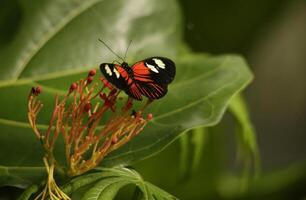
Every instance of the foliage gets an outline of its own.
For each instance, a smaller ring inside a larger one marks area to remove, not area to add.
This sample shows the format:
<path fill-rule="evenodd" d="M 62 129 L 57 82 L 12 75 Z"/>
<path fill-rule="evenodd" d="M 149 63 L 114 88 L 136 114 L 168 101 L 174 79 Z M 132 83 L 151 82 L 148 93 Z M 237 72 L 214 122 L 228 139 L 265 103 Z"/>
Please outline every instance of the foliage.
<path fill-rule="evenodd" d="M 64 95 L 71 83 L 86 75 L 87 69 L 96 68 L 102 62 L 111 62 L 115 56 L 97 42 L 97 38 L 103 38 L 118 54 L 123 54 L 132 38 L 133 42 L 128 52 L 127 61 L 132 62 L 154 55 L 167 56 L 176 61 L 177 73 L 174 83 L 169 86 L 169 91 L 166 97 L 156 102 L 147 110 L 155 115 L 142 133 L 123 147 L 106 157 L 102 164 L 108 167 L 129 165 L 155 154 L 161 151 L 186 131 L 199 127 L 212 126 L 219 122 L 232 98 L 248 85 L 252 79 L 252 74 L 243 58 L 236 55 L 211 56 L 206 54 L 197 54 L 187 51 L 179 51 L 183 45 L 181 14 L 176 0 L 128 0 L 109 1 L 95 0 L 83 1 L 79 0 L 67 1 L 54 0 L 34 1 L 30 4 L 24 0 L 20 0 L 17 6 L 23 13 L 23 18 L 11 40 L 0 48 L 0 88 L 1 100 L 0 127 L 2 131 L 0 135 L 0 186 L 6 185 L 24 188 L 41 181 L 45 174 L 42 161 L 43 151 L 27 122 L 27 95 L 31 86 L 38 85 L 44 89 L 41 98 L 44 103 L 44 110 L 40 113 L 39 129 L 46 129 L 53 106 L 53 98 L 54 94 Z M 136 180 L 135 172 L 125 169 L 114 169 L 118 175 L 112 176 L 103 175 L 95 187 L 101 188 L 101 194 L 114 197 L 117 191 L 126 184 L 135 183 L 149 200 L 151 192 L 157 198 L 169 195 L 150 183 L 141 181 L 143 187 Z M 64 164 L 64 151 L 57 151 L 54 156 Z M 87 175 L 68 183 L 64 189 L 77 180 L 85 180 Z M 200 133 L 194 133 L 195 140 L 200 137 Z M 112 169 L 108 168 L 106 173 L 113 173 Z M 245 145 L 254 145 L 254 138 L 251 142 Z M 60 141 L 56 145 L 62 146 L 64 142 Z M 201 151 L 200 147 L 196 149 L 197 155 Z M 194 168 L 198 161 L 195 155 Z M 110 189 L 102 190 L 107 185 Z M 28 191 L 35 191 L 32 186 Z M 91 194 L 91 189 L 84 194 Z M 25 193 L 24 199 L 30 196 Z M 124 181 L 119 185 L 118 180 Z M 122 179 L 122 172 L 126 173 Z"/>
<path fill-rule="evenodd" d="M 62 187 L 63 191 L 67 194 L 71 194 L 77 191 L 83 187 L 90 187 L 81 197 L 77 196 L 83 200 L 89 199 L 96 200 L 109 199 L 113 199 L 121 188 L 127 185 L 131 184 L 136 186 L 135 194 L 135 198 L 151 200 L 156 199 L 175 199 L 177 198 L 160 189 L 154 185 L 148 182 L 144 181 L 140 175 L 135 171 L 131 169 L 125 168 L 97 168 L 98 171 L 78 177 L 72 180 L 67 184 Z M 29 198 L 32 193 L 36 192 L 37 188 L 33 187 L 29 187 L 21 196 L 18 200 L 25 200 Z"/>

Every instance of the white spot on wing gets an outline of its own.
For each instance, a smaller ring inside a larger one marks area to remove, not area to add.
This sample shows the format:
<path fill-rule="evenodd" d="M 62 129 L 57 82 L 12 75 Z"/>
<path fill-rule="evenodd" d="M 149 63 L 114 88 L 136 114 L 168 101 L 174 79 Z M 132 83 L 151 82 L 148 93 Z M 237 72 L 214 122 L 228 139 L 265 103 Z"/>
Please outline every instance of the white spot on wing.
<path fill-rule="evenodd" d="M 110 76 L 112 76 L 112 72 L 107 64 L 105 66 L 106 73 Z"/>
<path fill-rule="evenodd" d="M 116 70 L 118 69 L 114 68 L 113 71 L 115 74 L 117 79 L 121 78 L 120 77 L 120 73 Z"/>
<path fill-rule="evenodd" d="M 160 73 L 159 72 L 154 66 L 147 63 L 146 62 L 146 66 L 152 71 L 156 73 Z"/>
<path fill-rule="evenodd" d="M 153 58 L 154 61 L 159 68 L 165 69 L 165 64 L 162 60 L 155 58 Z"/>

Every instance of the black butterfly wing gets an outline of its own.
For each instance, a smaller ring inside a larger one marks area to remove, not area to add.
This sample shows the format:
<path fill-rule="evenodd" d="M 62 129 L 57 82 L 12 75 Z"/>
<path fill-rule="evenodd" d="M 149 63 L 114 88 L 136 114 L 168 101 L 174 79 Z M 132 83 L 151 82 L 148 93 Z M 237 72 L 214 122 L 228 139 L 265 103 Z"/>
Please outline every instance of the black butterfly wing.
<path fill-rule="evenodd" d="M 144 63 L 147 68 L 151 71 L 151 77 L 156 83 L 163 84 L 170 84 L 173 80 L 175 76 L 176 71 L 175 64 L 173 61 L 167 58 L 163 57 L 152 57 L 144 60 Z"/>
<path fill-rule="evenodd" d="M 150 99 L 159 99 L 166 95 L 167 91 L 167 85 L 163 85 L 154 83 L 145 83 L 137 82 L 136 84 L 138 88 L 138 89 L 141 93 L 143 95 L 149 98 Z"/>
<path fill-rule="evenodd" d="M 135 82 L 134 81 L 126 91 L 125 89 L 125 93 L 131 97 L 137 100 L 141 101 L 142 99 L 142 94 L 140 90 L 139 89 L 139 84 Z"/>
<path fill-rule="evenodd" d="M 121 90 L 123 90 L 131 97 L 138 100 L 142 100 L 142 96 L 137 86 L 128 73 L 122 66 L 114 64 L 106 63 L 104 63 L 100 65 L 100 69 L 103 75 L 107 80 L 109 82 L 117 88 Z"/>
<path fill-rule="evenodd" d="M 167 92 L 167 88 L 168 84 L 172 82 L 175 76 L 175 65 L 173 61 L 167 58 L 161 57 L 152 57 L 136 63 L 131 67 L 133 71 L 133 79 L 137 87 L 141 94 L 151 99 L 158 99 L 164 96 Z"/>
<path fill-rule="evenodd" d="M 100 69 L 103 75 L 107 80 L 109 82 L 117 88 L 123 90 L 129 89 L 128 88 L 128 83 L 132 81 L 129 77 L 127 72 L 119 65 L 107 63 L 103 63 L 100 65 Z"/>

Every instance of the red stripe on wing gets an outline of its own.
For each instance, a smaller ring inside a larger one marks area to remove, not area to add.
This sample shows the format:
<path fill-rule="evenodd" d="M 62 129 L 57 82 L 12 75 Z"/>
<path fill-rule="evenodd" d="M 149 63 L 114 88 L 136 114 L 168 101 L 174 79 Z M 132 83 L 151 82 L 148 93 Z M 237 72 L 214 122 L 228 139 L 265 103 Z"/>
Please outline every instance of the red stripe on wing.
<path fill-rule="evenodd" d="M 142 61 L 140 62 L 139 62 L 133 65 L 132 68 L 134 76 L 134 79 L 138 81 L 145 82 L 153 82 L 153 81 L 150 76 L 151 74 L 150 70 L 145 65 L 143 61 Z"/>
<path fill-rule="evenodd" d="M 165 85 L 161 85 L 154 83 L 138 83 L 137 85 L 139 90 L 141 93 L 143 95 L 149 98 L 150 99 L 158 99 L 164 96 L 167 92 L 167 86 Z"/>
<path fill-rule="evenodd" d="M 139 88 L 136 83 L 133 82 L 130 86 L 128 90 L 125 91 L 128 95 L 138 100 L 142 100 L 142 94 L 139 90 Z"/>
<path fill-rule="evenodd" d="M 116 65 L 116 68 L 118 72 L 119 72 L 121 77 L 127 82 L 127 85 L 130 85 L 132 82 L 132 80 L 127 72 L 124 68 L 119 65 Z"/>

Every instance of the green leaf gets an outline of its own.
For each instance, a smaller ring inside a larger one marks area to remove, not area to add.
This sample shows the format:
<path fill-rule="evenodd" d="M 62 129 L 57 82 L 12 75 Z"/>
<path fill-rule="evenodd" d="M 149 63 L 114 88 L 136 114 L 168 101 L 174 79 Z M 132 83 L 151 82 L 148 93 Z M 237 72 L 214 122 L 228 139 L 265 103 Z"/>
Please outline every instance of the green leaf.
<path fill-rule="evenodd" d="M 90 189 L 86 191 L 82 194 L 82 199 L 87 200 L 87 199 L 96 200 L 110 200 L 115 198 L 120 189 L 129 184 L 133 184 L 139 189 L 142 194 L 143 199 L 158 199 L 176 199 L 175 197 L 152 184 L 143 180 L 141 176 L 135 171 L 127 168 L 97 168 L 97 172 L 92 173 L 80 176 L 74 179 L 73 179 L 62 187 L 62 191 L 70 195 L 76 192 L 83 187 L 89 186 L 90 184 Z M 37 192 L 38 188 L 36 185 L 32 185 L 19 197 L 19 200 L 26 200 L 30 198 L 33 193 Z"/>
<path fill-rule="evenodd" d="M 145 127 L 144 131 L 120 149 L 106 157 L 102 164 L 108 166 L 127 165 L 150 156 L 159 152 L 176 139 L 183 132 L 201 126 L 211 126 L 219 122 L 232 96 L 241 91 L 251 80 L 252 76 L 244 60 L 237 56 L 229 55 L 225 56 L 210 57 L 199 55 L 188 55 L 176 60 L 177 66 L 177 75 L 174 83 L 169 86 L 169 91 L 166 97 L 153 103 L 147 111 L 154 114 L 154 119 Z M 0 113 L 0 125 L 2 132 L 0 135 L 1 146 L 0 159 L 1 165 L 10 166 L 27 166 L 27 169 L 42 165 L 42 154 L 39 142 L 35 139 L 34 134 L 27 123 L 26 114 L 26 99 L 28 91 L 33 82 L 20 82 L 17 84 L 13 84 L 0 87 L 0 93 L 3 97 L 0 109 L 4 111 Z M 53 102 L 53 97 L 57 91 L 61 91 L 70 86 L 69 82 L 87 74 L 64 74 L 60 77 L 49 79 L 35 80 L 42 86 L 44 91 L 41 96 L 41 99 L 45 105 L 41 114 L 41 128 L 44 129 L 51 113 Z M 64 162 L 64 148 L 59 147 L 64 144 L 60 141 L 57 148 L 56 157 Z M 21 187 L 17 178 L 15 182 L 11 182 L 8 184 Z M 18 113 L 14 112 L 15 105 L 19 111 Z M 13 144 L 19 148 L 11 148 Z M 2 186 L 8 183 L 2 181 Z M 19 97 L 11 99 L 14 95 Z M 32 173 L 28 172 L 29 178 Z M 10 156 L 5 152 L 10 152 Z"/>
<path fill-rule="evenodd" d="M 118 185 L 120 185 L 121 187 L 121 183 L 125 183 L 122 186 L 122 187 L 130 182 L 126 181 L 124 180 L 126 179 L 119 177 L 113 177 L 115 178 L 111 178 L 103 179 L 96 184 L 90 189 L 86 192 L 82 199 L 83 200 L 91 199 L 93 200 L 108 199 L 110 198 L 103 198 L 104 195 L 106 191 L 107 190 L 111 187 Z M 119 186 L 118 190 L 120 188 Z"/>
<path fill-rule="evenodd" d="M 26 200 L 30 199 L 31 195 L 37 192 L 38 191 L 38 187 L 37 185 L 33 185 L 28 188 L 21 194 L 17 200 Z"/>
<path fill-rule="evenodd" d="M 64 1 L 58 0 L 35 0 L 30 3 L 26 0 L 20 0 L 18 5 L 21 9 L 22 17 L 22 23 L 20 23 L 14 38 L 10 43 L 0 50 L 0 80 L 7 80 L 0 83 L 3 84 L 13 83 L 21 79 L 38 79 L 42 76 L 48 77 L 52 74 L 61 74 L 65 71 L 78 71 L 94 67 L 103 62 L 112 62 L 116 57 L 100 43 L 97 41 L 100 37 L 112 47 L 114 51 L 123 56 L 131 39 L 134 41 L 128 52 L 129 58 L 142 59 L 147 56 L 158 54 L 173 57 L 175 56 L 180 42 L 181 35 L 179 10 L 175 0 L 118 0 L 114 1 L 102 0 L 89 0 L 85 1 L 81 0 Z M 170 24 L 165 18 L 172 19 Z"/>
<path fill-rule="evenodd" d="M 236 119 L 241 127 L 242 131 L 241 132 L 241 139 L 246 146 L 248 147 L 251 152 L 255 154 L 258 149 L 257 148 L 257 143 L 255 131 L 253 126 L 250 120 L 248 111 L 246 103 L 241 95 L 238 95 L 233 98 L 231 102 L 230 101 L 229 109 Z"/>
<path fill-rule="evenodd" d="M 181 135 L 179 139 L 180 143 L 180 175 L 182 180 L 190 178 L 192 174 L 194 174 L 197 170 L 199 166 L 203 152 L 204 145 L 206 144 L 205 139 L 207 132 L 206 128 L 201 127 L 187 132 Z"/>
<path fill-rule="evenodd" d="M 252 75 L 248 69 L 244 60 L 237 56 L 225 56 L 209 57 L 200 55 L 192 55 L 184 57 L 177 61 L 177 76 L 175 82 L 169 86 L 169 92 L 165 98 L 155 103 L 150 108 L 150 112 L 154 113 L 154 119 L 148 124 L 143 133 L 138 136 L 119 150 L 113 153 L 104 160 L 104 164 L 115 165 L 123 163 L 128 164 L 139 160 L 162 150 L 174 140 L 183 132 L 197 127 L 206 126 L 212 126 L 219 122 L 224 112 L 231 97 L 243 89 L 252 79 Z"/>
<path fill-rule="evenodd" d="M 111 184 L 107 187 L 105 188 L 103 192 L 102 191 L 99 197 L 99 200 L 110 199 L 114 199 L 117 194 L 121 188 L 125 186 L 131 182 L 124 180 L 119 181 L 121 182 L 116 182 Z M 86 198 L 84 199 L 86 200 Z"/>
<path fill-rule="evenodd" d="M 44 0 L 34 1 L 30 4 L 25 0 L 19 0 L 17 7 L 21 9 L 22 19 L 11 40 L 0 49 L 0 89 L 1 101 L 0 126 L 1 130 L 0 139 L 0 163 L 2 167 L 0 173 L 0 185 L 10 185 L 20 187 L 26 187 L 44 176 L 44 170 L 36 171 L 42 167 L 42 150 L 27 122 L 27 96 L 30 88 L 34 85 L 40 85 L 44 88 L 41 98 L 45 105 L 40 115 L 39 125 L 40 129 L 46 129 L 53 106 L 53 98 L 56 93 L 62 95 L 67 89 L 71 83 L 85 76 L 89 68 L 96 67 L 100 62 L 112 62 L 116 57 L 102 45 L 96 41 L 100 37 L 122 56 L 129 42 L 133 38 L 133 42 L 128 53 L 128 60 L 133 61 L 154 55 L 170 56 L 177 62 L 177 76 L 174 83 L 170 85 L 168 96 L 154 103 L 148 111 L 153 113 L 155 117 L 142 134 L 137 137 L 123 148 L 110 155 L 104 160 L 103 164 L 108 166 L 127 165 L 157 153 L 167 146 L 183 132 L 195 127 L 213 125 L 219 121 L 225 109 L 230 98 L 244 88 L 250 81 L 252 76 L 245 63 L 240 57 L 232 56 L 209 57 L 205 55 L 188 55 L 181 58 L 175 59 L 179 50 L 182 32 L 180 11 L 175 0 L 119 0 L 115 1 L 99 0 L 93 0 L 83 1 L 79 0 L 67 1 L 56 0 L 50 1 Z M 63 141 L 58 141 L 56 152 L 56 156 L 63 164 L 64 156 Z"/>
<path fill-rule="evenodd" d="M 148 182 L 145 182 L 148 190 L 150 194 L 154 197 L 153 200 L 160 200 L 177 199 L 177 198 L 168 193 L 152 184 Z"/>
<path fill-rule="evenodd" d="M 139 174 L 135 171 L 127 168 L 98 168 L 99 172 L 95 172 L 94 176 L 86 175 L 78 177 L 77 180 L 73 180 L 65 186 L 63 187 L 63 191 L 67 191 L 68 187 L 70 191 L 69 195 L 70 194 L 77 191 L 80 187 L 76 188 L 70 185 L 75 185 L 76 182 L 80 182 L 84 178 L 88 184 L 83 184 L 82 187 L 87 185 L 91 185 L 90 189 L 83 194 L 82 199 L 87 200 L 87 199 L 96 200 L 103 200 L 105 199 L 110 200 L 115 198 L 120 189 L 129 184 L 132 184 L 139 188 L 141 192 L 144 199 L 176 199 L 175 197 L 152 184 L 143 180 Z M 89 176 L 93 179 L 90 181 Z M 96 177 L 98 177 L 99 180 L 97 181 Z M 95 181 L 94 185 L 91 184 Z M 72 188 L 75 188 L 72 190 L 70 190 Z"/>
<path fill-rule="evenodd" d="M 113 176 L 114 176 L 118 174 L 113 174 L 109 172 L 107 173 L 100 172 L 98 173 L 92 173 L 81 176 L 76 178 L 72 180 L 64 186 L 63 187 L 63 192 L 67 193 L 65 194 L 70 194 L 74 191 L 78 190 L 80 188 L 90 184 L 102 178 Z"/>
<path fill-rule="evenodd" d="M 44 172 L 35 174 L 37 166 L 41 166 L 42 150 L 28 126 L 26 100 L 29 89 L 32 85 L 43 84 L 45 95 L 42 100 L 46 106 L 41 114 L 40 127 L 44 130 L 49 119 L 53 103 L 54 93 L 63 94 L 70 83 L 79 79 L 81 74 L 91 68 L 95 68 L 102 62 L 112 62 L 116 57 L 105 46 L 98 42 L 98 38 L 102 38 L 115 51 L 122 57 L 129 43 L 133 39 L 127 58 L 129 60 L 135 60 L 154 55 L 162 55 L 174 58 L 177 54 L 182 34 L 180 10 L 175 0 L 118 0 L 114 1 L 104 0 L 90 0 L 86 1 L 80 0 L 65 1 L 59 0 L 35 0 L 30 3 L 25 0 L 20 0 L 13 5 L 17 8 L 13 11 L 22 13 L 20 23 L 16 23 L 15 31 L 5 45 L 0 47 L 0 88 L 1 102 L 0 125 L 1 131 L 0 164 L 5 170 L 0 172 L 0 185 L 13 185 L 24 188 L 36 180 L 36 176 L 43 176 Z M 172 19 L 170 24 L 165 18 Z M 33 177 L 26 180 L 24 176 Z M 63 154 L 60 149 L 57 154 Z"/>
<path fill-rule="evenodd" d="M 180 152 L 179 157 L 180 155 L 180 161 L 179 165 L 180 169 L 180 179 L 184 180 L 189 173 L 190 172 L 189 168 L 190 164 L 191 157 L 190 159 L 191 150 L 191 146 L 189 142 L 189 132 L 186 132 L 182 134 L 181 135 L 179 138 L 180 148 Z"/>
<path fill-rule="evenodd" d="M 260 159 L 255 130 L 250 119 L 246 103 L 241 95 L 236 95 L 230 103 L 229 108 L 230 111 L 237 121 L 239 125 L 239 128 L 237 132 L 240 145 L 239 153 L 240 153 L 244 162 L 244 173 L 242 179 L 242 184 L 241 186 L 242 190 L 246 189 L 250 173 L 251 165 L 253 163 L 255 177 L 257 177 L 260 172 Z"/>
<path fill-rule="evenodd" d="M 236 119 L 239 124 L 240 129 L 239 130 L 239 137 L 241 142 L 242 148 L 241 154 L 246 153 L 245 157 L 249 158 L 249 154 L 250 154 L 254 157 L 255 161 L 256 167 L 255 169 L 260 170 L 260 162 L 259 153 L 256 136 L 255 130 L 249 116 L 249 114 L 246 103 L 241 95 L 236 95 L 232 100 L 230 103 L 229 108 L 230 111 Z"/>
<path fill-rule="evenodd" d="M 46 169 L 43 167 L 22 167 L 0 166 L 0 187 L 4 185 L 13 185 L 19 187 L 24 187 L 24 185 L 31 185 L 33 181 L 34 182 L 37 182 L 45 178 L 45 173 Z"/>
<path fill-rule="evenodd" d="M 192 131 L 192 142 L 194 150 L 193 151 L 193 157 L 192 161 L 191 170 L 192 172 L 196 172 L 198 170 L 203 152 L 204 147 L 206 143 L 206 134 L 208 134 L 206 129 L 204 128 L 197 128 Z"/>

